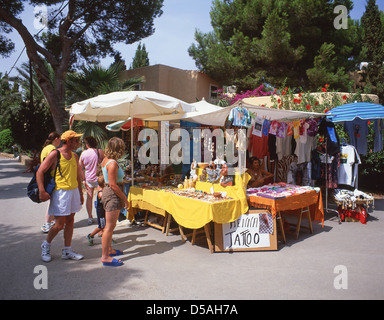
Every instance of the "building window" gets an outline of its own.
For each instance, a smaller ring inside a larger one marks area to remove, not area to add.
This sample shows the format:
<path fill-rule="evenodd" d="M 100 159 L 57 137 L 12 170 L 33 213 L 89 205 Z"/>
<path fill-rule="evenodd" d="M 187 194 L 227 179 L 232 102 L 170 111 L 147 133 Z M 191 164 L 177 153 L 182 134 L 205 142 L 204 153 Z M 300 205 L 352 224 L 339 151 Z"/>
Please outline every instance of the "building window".
<path fill-rule="evenodd" d="M 217 100 L 218 96 L 217 92 L 218 88 L 218 87 L 214 85 L 210 85 L 210 100 L 213 101 Z"/>

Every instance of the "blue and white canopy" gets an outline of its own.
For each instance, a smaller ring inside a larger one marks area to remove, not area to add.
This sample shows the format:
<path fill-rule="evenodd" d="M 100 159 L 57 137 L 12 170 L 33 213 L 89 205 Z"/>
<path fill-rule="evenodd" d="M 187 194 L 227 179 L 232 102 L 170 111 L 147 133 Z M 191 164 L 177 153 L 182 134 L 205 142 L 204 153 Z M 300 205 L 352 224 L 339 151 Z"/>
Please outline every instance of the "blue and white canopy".
<path fill-rule="evenodd" d="M 361 118 L 359 119 L 365 120 L 384 119 L 384 106 L 376 104 L 363 102 L 354 102 L 356 103 L 351 103 L 343 105 L 336 107 L 329 111 L 325 114 L 329 120 L 335 123 L 340 122 L 352 121 L 356 118 Z"/>

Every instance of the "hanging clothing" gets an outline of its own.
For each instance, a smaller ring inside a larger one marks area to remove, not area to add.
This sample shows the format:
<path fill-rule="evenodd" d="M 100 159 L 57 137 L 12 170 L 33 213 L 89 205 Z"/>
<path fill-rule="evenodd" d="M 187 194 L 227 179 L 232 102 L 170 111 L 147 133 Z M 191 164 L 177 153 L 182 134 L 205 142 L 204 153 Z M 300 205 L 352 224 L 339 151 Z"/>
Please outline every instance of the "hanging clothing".
<path fill-rule="evenodd" d="M 289 122 L 288 124 L 287 131 L 287 135 L 291 135 L 295 134 L 293 132 L 293 122 Z"/>
<path fill-rule="evenodd" d="M 358 153 L 362 155 L 366 155 L 367 153 L 367 137 L 369 133 L 368 132 L 368 122 L 367 120 L 363 120 L 359 118 L 356 118 L 352 121 L 348 121 L 344 122 L 344 130 L 348 133 L 350 140 L 350 144 L 354 146 L 357 150 Z"/>
<path fill-rule="evenodd" d="M 362 164 L 358 153 L 354 146 L 350 145 L 346 146 L 341 146 L 340 153 L 340 166 L 338 172 L 338 184 L 342 184 L 351 186 L 355 186 L 357 176 L 358 172 L 358 164 Z"/>
<path fill-rule="evenodd" d="M 275 121 L 272 121 L 270 125 L 269 134 L 276 135 L 277 135 L 278 127 L 279 129 L 280 124 L 279 122 L 274 120 Z"/>
<path fill-rule="evenodd" d="M 268 155 L 268 135 L 266 136 L 263 135 L 259 136 L 254 134 L 255 130 L 252 130 L 251 136 L 250 136 L 249 140 L 248 151 L 250 155 L 250 156 L 257 157 L 257 158 L 262 159 L 263 157 Z"/>
<path fill-rule="evenodd" d="M 293 131 L 294 139 L 295 139 L 299 138 L 300 134 L 300 130 L 301 122 L 299 121 L 293 121 Z"/>
<path fill-rule="evenodd" d="M 338 169 L 340 166 L 340 154 L 338 153 L 332 157 L 332 160 L 330 164 L 328 160 L 327 171 L 326 173 L 325 170 L 325 163 L 322 163 L 321 170 L 321 175 L 324 180 L 327 176 L 328 185 L 329 190 L 330 189 L 334 189 L 338 187 Z"/>
<path fill-rule="evenodd" d="M 287 129 L 288 125 L 285 122 L 281 122 L 276 134 L 276 137 L 281 138 L 285 138 L 286 136 Z"/>
<path fill-rule="evenodd" d="M 314 180 L 319 180 L 321 177 L 321 160 L 319 154 L 319 153 L 316 149 L 312 151 L 311 155 L 311 166 L 312 164 L 311 179 Z"/>
<path fill-rule="evenodd" d="M 286 182 L 291 163 L 295 161 L 295 156 L 291 155 L 287 156 L 285 156 L 280 160 L 279 160 L 277 164 L 276 175 L 276 182 Z"/>
<path fill-rule="evenodd" d="M 301 126 L 300 129 L 300 135 L 299 139 L 300 143 L 301 143 L 305 144 L 307 141 L 307 129 L 309 128 L 309 124 L 307 122 L 303 121 Z"/>
<path fill-rule="evenodd" d="M 276 136 L 276 152 L 279 160 L 281 160 L 284 156 L 288 156 L 292 154 L 292 145 L 291 139 L 292 141 L 292 136 L 289 136 L 285 134 L 283 134 L 284 138 L 279 138 L 281 137 Z M 287 127 L 286 123 L 284 127 L 284 132 L 286 133 L 288 125 Z"/>
<path fill-rule="evenodd" d="M 270 157 L 271 160 L 274 160 L 278 158 L 276 150 L 276 136 L 272 134 L 269 134 L 268 137 L 268 150 Z"/>
<path fill-rule="evenodd" d="M 266 119 L 264 119 L 262 132 L 263 136 L 268 136 L 269 134 L 270 125 L 270 121 Z"/>
<path fill-rule="evenodd" d="M 318 125 L 320 120 L 319 118 L 316 118 L 312 119 L 307 119 L 306 122 L 309 126 L 307 130 L 308 137 L 309 136 L 315 137 L 317 135 L 318 131 Z"/>
<path fill-rule="evenodd" d="M 297 163 L 300 164 L 302 163 L 311 161 L 311 156 L 312 150 L 316 149 L 317 142 L 316 137 L 312 137 L 310 136 L 306 137 L 306 141 L 303 143 L 301 140 L 301 135 L 300 138 L 296 139 L 296 144 L 295 153 L 298 159 Z"/>
<path fill-rule="evenodd" d="M 326 137 L 327 141 L 327 153 L 332 156 L 340 152 L 340 141 L 333 122 L 323 119 L 320 124 L 319 126 L 318 133 Z"/>
<path fill-rule="evenodd" d="M 262 137 L 263 133 L 262 134 L 263 128 L 263 119 L 259 117 L 256 117 L 254 123 L 252 133 L 252 135 L 259 136 L 257 137 Z"/>
<path fill-rule="evenodd" d="M 242 107 L 236 107 L 232 109 L 231 110 L 228 119 L 230 121 L 231 121 L 233 126 L 248 127 L 250 127 L 251 123 L 251 117 L 247 109 Z"/>
<path fill-rule="evenodd" d="M 374 152 L 378 152 L 382 150 L 383 150 L 383 134 L 382 136 L 383 131 L 383 127 L 384 121 L 381 119 L 377 119 L 379 120 L 375 120 L 374 125 L 375 138 L 374 139 Z"/>

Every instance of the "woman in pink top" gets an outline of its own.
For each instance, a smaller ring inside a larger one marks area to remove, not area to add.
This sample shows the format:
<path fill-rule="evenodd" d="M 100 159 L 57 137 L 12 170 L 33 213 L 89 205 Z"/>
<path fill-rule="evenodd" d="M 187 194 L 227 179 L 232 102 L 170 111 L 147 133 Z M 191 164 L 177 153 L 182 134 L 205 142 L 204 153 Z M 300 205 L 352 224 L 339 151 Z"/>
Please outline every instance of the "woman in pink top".
<path fill-rule="evenodd" d="M 88 223 L 89 225 L 93 223 L 92 211 L 92 207 L 94 190 L 98 185 L 97 180 L 97 174 L 98 164 L 102 161 L 104 157 L 104 153 L 101 149 L 97 149 L 97 142 L 95 138 L 91 136 L 89 136 L 84 139 L 87 150 L 83 151 L 80 157 L 79 164 L 81 168 L 82 176 L 82 180 L 84 184 L 87 194 L 86 204 L 86 208 L 88 213 Z"/>

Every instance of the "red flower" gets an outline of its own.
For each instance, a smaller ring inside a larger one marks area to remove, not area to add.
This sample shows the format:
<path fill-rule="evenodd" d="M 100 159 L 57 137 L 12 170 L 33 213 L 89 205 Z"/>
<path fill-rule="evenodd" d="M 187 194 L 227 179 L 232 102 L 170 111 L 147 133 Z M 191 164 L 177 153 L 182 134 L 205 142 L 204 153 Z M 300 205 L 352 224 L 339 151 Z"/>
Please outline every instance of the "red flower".
<path fill-rule="evenodd" d="M 289 88 L 285 87 L 285 91 L 289 90 L 287 89 Z"/>
<path fill-rule="evenodd" d="M 301 97 L 303 95 L 300 93 L 299 92 L 298 97 Z"/>
<path fill-rule="evenodd" d="M 347 96 L 345 94 L 343 97 L 343 100 L 346 100 L 347 98 Z"/>
<path fill-rule="evenodd" d="M 285 95 L 287 93 L 284 91 L 283 90 L 282 95 Z"/>
<path fill-rule="evenodd" d="M 323 142 L 324 141 L 323 137 L 319 137 L 319 142 Z"/>
<path fill-rule="evenodd" d="M 326 92 L 328 90 L 325 88 L 320 89 L 323 91 L 321 92 Z"/>
<path fill-rule="evenodd" d="M 325 108 L 324 113 L 327 113 L 329 110 L 330 109 L 326 109 Z"/>
<path fill-rule="evenodd" d="M 319 104 L 316 100 L 315 105 L 315 106 L 319 105 Z"/>
<path fill-rule="evenodd" d="M 329 85 L 330 84 L 325 84 L 325 88 L 327 88 Z"/>
<path fill-rule="evenodd" d="M 308 110 L 312 109 L 311 108 L 311 105 L 307 105 L 306 108 Z"/>
<path fill-rule="evenodd" d="M 281 99 L 278 99 L 277 102 L 280 103 L 281 103 Z"/>

